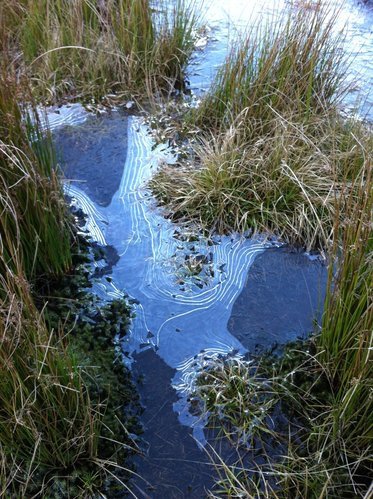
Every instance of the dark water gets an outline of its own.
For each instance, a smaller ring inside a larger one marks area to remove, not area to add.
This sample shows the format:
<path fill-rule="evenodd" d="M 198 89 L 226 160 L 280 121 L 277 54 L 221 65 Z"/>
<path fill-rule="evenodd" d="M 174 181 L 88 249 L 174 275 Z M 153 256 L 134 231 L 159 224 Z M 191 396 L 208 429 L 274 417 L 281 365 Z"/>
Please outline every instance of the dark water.
<path fill-rule="evenodd" d="M 207 431 L 197 416 L 190 414 L 186 399 L 192 388 L 197 368 L 207 359 L 227 354 L 240 356 L 278 347 L 312 332 L 315 319 L 320 317 L 326 281 L 326 268 L 320 259 L 283 247 L 264 236 L 256 237 L 234 235 L 207 240 L 197 232 L 190 233 L 168 221 L 157 207 L 146 185 L 161 161 L 172 163 L 176 159 L 165 145 L 156 146 L 141 119 L 118 112 L 107 113 L 97 118 L 91 116 L 78 104 L 49 113 L 66 178 L 71 179 L 66 188 L 75 204 L 88 214 L 86 230 L 101 244 L 109 246 L 114 255 L 111 283 L 104 279 L 96 285 L 95 291 L 105 299 L 128 295 L 135 313 L 129 336 L 123 345 L 124 355 L 136 378 L 140 377 L 139 390 L 144 407 L 144 458 L 137 458 L 138 473 L 144 478 L 134 480 L 134 491 L 138 497 L 163 498 L 203 498 L 213 483 L 213 472 L 204 445 L 218 445 L 214 435 Z M 191 86 L 196 92 L 206 89 L 216 66 L 225 57 L 230 26 L 241 28 L 259 16 L 276 16 L 285 2 L 249 2 L 236 0 L 229 2 L 229 21 L 226 16 L 227 2 L 218 0 L 212 4 L 208 20 L 211 28 L 206 47 L 198 53 L 191 71 Z M 354 74 L 366 70 L 360 87 L 366 89 L 373 73 L 370 65 L 372 11 L 368 7 L 349 2 L 343 10 L 350 23 L 350 45 L 363 47 L 356 59 Z M 229 462 L 229 448 L 221 449 Z"/>
<path fill-rule="evenodd" d="M 133 371 L 135 376 L 139 375 L 143 377 L 143 381 L 138 385 L 142 403 L 145 408 L 142 420 L 144 427 L 144 457 L 139 457 L 136 462 L 139 473 L 148 483 L 140 479 L 133 480 L 133 489 L 139 498 L 203 498 L 213 485 L 213 470 L 205 452 L 201 451 L 194 441 L 191 428 L 180 425 L 177 414 L 173 409 L 173 405 L 178 399 L 176 392 L 171 386 L 170 381 L 175 375 L 175 370 L 167 366 L 163 360 L 152 350 L 136 355 Z"/>
<path fill-rule="evenodd" d="M 109 205 L 113 196 L 118 191 L 123 172 L 123 160 L 126 156 L 127 146 L 127 116 L 114 113 L 101 118 L 97 118 L 86 123 L 84 127 L 65 127 L 57 132 L 58 136 L 57 142 L 60 147 L 59 158 L 66 180 L 73 180 L 92 201 L 98 205 L 105 207 Z"/>
<path fill-rule="evenodd" d="M 269 250 L 257 257 L 247 275 L 247 282 L 234 304 L 228 324 L 229 332 L 237 337 L 248 351 L 259 353 L 267 348 L 269 344 L 275 345 L 297 340 L 299 338 L 305 338 L 314 328 L 314 321 L 320 319 L 326 286 L 326 270 L 319 260 L 310 261 L 308 256 L 289 248 L 279 248 L 275 250 Z"/>
<path fill-rule="evenodd" d="M 157 167 L 160 160 L 172 162 L 174 158 L 165 145 L 156 147 L 140 119 L 113 112 L 98 119 L 89 116 L 84 122 L 54 130 L 56 143 L 68 166 L 67 175 L 77 180 L 70 182 L 67 192 L 88 215 L 87 229 L 97 241 L 114 249 L 117 261 L 112 270 L 112 283 L 104 279 L 96 285 L 96 292 L 104 298 L 118 297 L 127 292 L 135 313 L 129 336 L 123 344 L 123 351 L 136 376 L 141 373 L 143 380 L 138 386 L 145 410 L 143 415 L 145 458 L 137 460 L 139 474 L 147 481 L 135 480 L 134 486 L 139 497 L 169 498 L 204 497 L 212 484 L 213 472 L 204 446 L 210 438 L 198 417 L 190 414 L 186 399 L 192 388 L 197 368 L 204 360 L 221 354 L 240 355 L 264 350 L 308 334 L 313 328 L 313 320 L 321 302 L 327 272 L 322 262 L 303 253 L 292 251 L 263 236 L 254 238 L 235 235 L 206 239 L 197 233 L 189 234 L 163 217 L 146 187 L 146 183 Z M 188 275 L 185 262 L 202 261 L 200 275 Z"/>

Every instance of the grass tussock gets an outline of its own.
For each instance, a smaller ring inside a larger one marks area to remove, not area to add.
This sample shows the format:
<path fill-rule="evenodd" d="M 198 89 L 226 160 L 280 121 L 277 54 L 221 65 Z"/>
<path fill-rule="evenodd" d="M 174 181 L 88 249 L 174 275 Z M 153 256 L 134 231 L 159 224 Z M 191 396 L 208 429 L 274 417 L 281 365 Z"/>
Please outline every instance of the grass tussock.
<path fill-rule="evenodd" d="M 237 453 L 237 462 L 233 465 L 227 463 L 215 452 L 210 452 L 220 477 L 212 497 L 266 497 L 271 498 L 370 497 L 372 426 L 372 338 L 373 322 L 371 289 L 372 279 L 372 227 L 371 222 L 373 195 L 371 168 L 367 162 L 355 180 L 355 189 L 345 190 L 345 196 L 338 199 L 337 208 L 344 207 L 345 217 L 343 225 L 337 216 L 334 227 L 335 241 L 331 254 L 330 277 L 320 332 L 306 344 L 287 350 L 281 360 L 263 359 L 259 371 L 250 363 L 222 361 L 199 376 L 197 396 L 201 398 L 213 424 L 233 443 Z M 258 463 L 254 439 L 271 433 L 272 447 L 283 445 L 280 457 L 268 452 Z M 275 416 L 276 403 L 280 405 L 290 423 L 288 432 L 279 433 L 279 427 L 270 423 Z M 254 452 L 250 468 L 242 458 L 250 449 Z M 251 441 L 251 446 L 242 452 L 243 444 Z M 234 438 L 242 434 L 246 435 L 246 440 Z"/>
<path fill-rule="evenodd" d="M 53 148 L 47 132 L 41 129 L 37 112 L 32 106 L 22 107 L 19 103 L 21 89 L 9 76 L 0 75 L 0 381 L 0 497 L 86 497 L 102 486 L 106 475 L 115 475 L 107 467 L 117 466 L 114 458 L 107 465 L 108 449 L 114 448 L 112 443 L 104 445 L 106 453 L 102 453 L 103 434 L 112 436 L 112 429 L 106 426 L 107 399 L 109 388 L 91 380 L 92 374 L 85 367 L 87 360 L 77 342 L 73 349 L 67 330 L 63 329 L 62 322 L 66 317 L 58 317 L 51 329 L 49 324 L 50 316 L 45 314 L 45 303 L 40 311 L 36 306 L 35 291 L 36 283 L 58 280 L 71 268 L 72 258 L 70 245 L 72 241 L 71 224 L 57 174 Z M 102 377 L 116 356 L 109 329 L 100 350 L 107 363 L 98 374 Z M 69 330 L 75 328 L 75 320 L 71 317 Z M 23 95 L 29 97 L 26 87 L 22 87 Z M 112 315 L 112 330 L 117 326 Z M 97 335 L 104 336 L 97 325 Z M 119 367 L 112 368 L 118 373 Z"/>
<path fill-rule="evenodd" d="M 190 112 L 188 118 L 199 138 L 194 148 L 195 155 L 194 164 L 175 168 L 163 167 L 152 181 L 152 187 L 161 202 L 170 206 L 176 219 L 185 218 L 194 220 L 207 229 L 221 232 L 253 230 L 271 231 L 289 242 L 311 248 L 324 248 L 332 241 L 334 220 L 337 213 L 336 200 L 368 159 L 372 145 L 371 133 L 354 121 L 343 121 L 337 108 L 345 92 L 344 79 L 346 64 L 342 51 L 343 36 L 335 33 L 336 15 L 321 7 L 295 14 L 291 12 L 279 23 L 260 26 L 238 41 L 217 74 L 210 90 L 198 107 Z"/>
<path fill-rule="evenodd" d="M 336 33 L 335 28 L 338 12 L 320 4 L 319 8 L 311 11 L 299 10 L 285 12 L 281 18 L 258 24 L 235 40 L 225 62 L 219 70 L 208 93 L 191 117 L 194 123 L 200 125 L 202 129 L 227 130 L 234 124 L 238 125 L 238 120 L 245 121 L 245 137 L 254 139 L 260 134 L 265 137 L 265 131 L 272 132 L 271 121 L 276 114 L 285 115 L 291 123 L 295 120 L 307 123 L 311 117 L 318 113 L 324 114 L 325 110 L 338 103 L 346 90 L 344 82 L 346 71 L 346 59 L 342 51 L 343 33 Z"/>
<path fill-rule="evenodd" d="M 178 168 L 164 167 L 156 174 L 151 184 L 159 200 L 171 209 L 175 219 L 185 218 L 201 224 L 206 230 L 224 233 L 232 231 L 242 232 L 249 229 L 274 233 L 288 242 L 311 249 L 327 247 L 332 240 L 334 220 L 337 215 L 336 200 L 346 188 L 350 188 L 350 180 L 367 160 L 372 144 L 372 139 L 359 123 L 341 124 L 329 116 L 319 120 L 320 137 L 308 137 L 304 127 L 289 122 L 279 115 L 273 122 L 272 135 L 243 146 L 236 131 L 227 133 L 222 137 L 207 140 L 195 149 L 201 164 L 194 169 L 182 166 Z"/>
<path fill-rule="evenodd" d="M 56 162 L 50 137 L 41 131 L 38 114 L 32 106 L 24 107 L 16 101 L 20 91 L 20 87 L 15 80 L 3 74 L 0 78 L 0 208 L 1 212 L 0 223 L 0 249 L 1 261 L 0 266 L 3 275 L 7 266 L 15 272 L 15 255 L 22 263 L 22 269 L 26 277 L 30 278 L 36 275 L 49 274 L 60 275 L 71 266 L 70 241 L 70 231 L 67 210 L 55 168 Z"/>
<path fill-rule="evenodd" d="M 38 127 L 37 114 L 31 110 L 29 115 L 18 106 L 15 81 L 2 75 L 0 81 L 0 204 L 1 208 L 0 227 L 0 375 L 1 379 L 0 406 L 1 477 L 0 484 L 1 495 L 10 497 L 14 494 L 25 497 L 32 492 L 35 477 L 48 471 L 73 469 L 78 461 L 94 457 L 96 452 L 99 415 L 90 404 L 89 397 L 74 358 L 68 353 L 66 339 L 60 331 L 48 331 L 42 314 L 37 311 L 32 298 L 30 281 L 36 275 L 50 274 L 58 276 L 69 268 L 71 260 L 69 230 L 62 193 L 54 171 L 53 155 L 50 143 Z"/>
<path fill-rule="evenodd" d="M 371 163 L 367 163 L 355 180 L 356 192 L 347 197 L 345 209 L 346 215 L 341 226 L 336 225 L 335 230 L 339 237 L 333 253 L 333 263 L 330 267 L 330 274 L 325 307 L 318 344 L 319 353 L 318 360 L 326 367 L 335 398 L 328 429 L 335 439 L 341 439 L 346 462 L 357 461 L 362 449 L 368 449 L 372 442 L 373 415 L 372 410 L 372 381 L 373 377 L 372 358 L 373 304 L 371 291 L 373 279 L 373 238 L 372 225 L 373 187 Z M 337 274 L 332 273 L 337 267 Z"/>
<path fill-rule="evenodd" d="M 72 2 L 68 0 L 11 0 L 0 5 L 0 31 L 3 35 L 0 47 L 10 66 L 31 79 L 36 95 L 53 103 L 65 95 L 78 99 L 99 99 L 109 93 L 115 93 L 117 98 L 123 98 L 152 96 L 159 91 L 170 91 L 177 84 L 182 84 L 186 64 L 191 54 L 197 18 L 193 4 L 179 0 L 172 6 L 162 0 L 153 3 L 148 0 L 116 0 L 100 1 L 78 0 Z"/>
<path fill-rule="evenodd" d="M 237 445 L 250 448 L 255 447 L 257 439 L 266 434 L 272 435 L 273 429 L 271 417 L 276 406 L 279 402 L 279 395 L 273 382 L 266 378 L 253 363 L 236 358 L 213 359 L 210 364 L 206 364 L 198 377 L 193 396 L 201 402 L 200 412 L 204 416 L 208 415 L 209 422 L 208 426 L 212 428 L 222 427 L 222 434 L 230 441 L 233 446 Z"/>

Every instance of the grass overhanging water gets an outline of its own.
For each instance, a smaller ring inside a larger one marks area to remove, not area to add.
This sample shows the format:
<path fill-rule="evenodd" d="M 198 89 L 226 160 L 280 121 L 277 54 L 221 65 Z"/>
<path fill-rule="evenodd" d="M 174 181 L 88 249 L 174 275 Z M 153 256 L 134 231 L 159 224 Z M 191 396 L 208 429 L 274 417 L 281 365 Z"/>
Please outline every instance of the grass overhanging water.
<path fill-rule="evenodd" d="M 347 61 L 343 51 L 343 35 L 335 32 L 336 14 L 318 4 L 318 9 L 285 13 L 279 21 L 255 26 L 232 43 L 233 47 L 207 93 L 195 109 L 191 109 L 187 116 L 194 140 L 189 146 L 195 155 L 190 165 L 181 161 L 178 168 L 161 168 L 151 185 L 160 202 L 169 206 L 176 220 L 185 218 L 195 221 L 207 230 L 223 232 L 253 230 L 268 231 L 276 234 L 287 242 L 304 246 L 308 249 L 325 249 L 333 238 L 333 224 L 337 213 L 336 200 L 358 173 L 372 146 L 371 132 L 355 121 L 342 119 L 338 108 L 346 91 L 345 81 Z"/>
<path fill-rule="evenodd" d="M 287 399 L 301 428 L 279 439 L 287 445 L 287 456 L 247 471 L 244 460 L 232 466 L 213 455 L 221 480 L 213 495 L 228 497 L 361 497 L 368 493 L 372 423 L 371 415 L 372 269 L 372 189 L 371 166 L 372 136 L 370 126 L 355 119 L 342 118 L 338 107 L 344 94 L 345 59 L 341 51 L 343 35 L 334 33 L 335 15 L 318 4 L 314 10 L 293 11 L 279 23 L 257 27 L 238 40 L 200 105 L 183 116 L 183 128 L 202 140 L 187 145 L 193 153 L 194 165 L 162 168 L 151 183 L 159 199 L 170 207 L 175 217 L 196 221 L 209 231 L 269 230 L 289 242 L 323 250 L 330 258 L 328 291 L 320 330 L 294 359 L 288 353 L 274 369 L 255 369 L 252 364 L 222 362 L 201 375 L 199 395 L 213 414 L 213 422 L 236 447 L 254 443 L 264 433 L 276 439 L 271 410 Z M 169 17 L 162 1 L 152 5 L 145 0 L 109 1 L 105 3 L 25 0 L 12 0 L 0 5 L 0 50 L 3 56 L 0 84 L 0 201 L 1 205 L 0 364 L 2 383 L 0 419 L 0 494 L 26 495 L 48 485 L 47 481 L 57 473 L 74 474 L 85 468 L 78 486 L 81 495 L 96 490 L 104 463 L 98 460 L 98 448 L 103 426 L 104 408 L 91 399 L 84 370 L 63 329 L 51 330 L 42 312 L 35 307 L 33 292 L 34 277 L 63 275 L 71 266 L 71 225 L 56 172 L 53 148 L 47 134 L 41 133 L 31 94 L 43 102 L 58 102 L 61 98 L 99 101 L 104 97 L 117 101 L 170 94 L 176 86 L 182 90 L 185 67 L 192 50 L 197 17 L 192 5 L 179 1 Z"/>
<path fill-rule="evenodd" d="M 1 387 L 0 434 L 2 464 L 0 486 L 2 495 L 20 494 L 26 496 L 40 468 L 51 469 L 73 469 L 77 462 L 93 459 L 96 454 L 99 431 L 100 413 L 92 406 L 79 368 L 67 348 L 65 333 L 47 329 L 43 316 L 36 308 L 33 300 L 30 282 L 37 274 L 62 275 L 71 266 L 69 220 L 60 185 L 54 167 L 52 149 L 48 137 L 41 137 L 34 109 L 28 108 L 29 116 L 23 119 L 22 110 L 16 100 L 15 86 L 2 75 L 0 82 L 1 147 L 0 158 L 1 178 L 0 191 L 1 195 L 0 310 L 0 335 L 1 339 L 0 358 Z M 35 122 L 29 119 L 31 113 Z"/>
<path fill-rule="evenodd" d="M 170 92 L 183 83 L 185 65 L 192 47 L 196 20 L 192 7 L 181 1 L 166 11 L 166 3 L 151 4 L 147 0 L 115 1 L 98 4 L 84 0 L 74 2 L 64 1 L 13 0 L 0 5 L 0 47 L 1 57 L 0 96 L 0 237 L 0 373 L 1 377 L 0 442 L 0 495 L 10 497 L 35 497 L 55 495 L 59 497 L 83 497 L 110 488 L 113 477 L 126 490 L 129 471 L 125 469 L 125 457 L 133 451 L 128 433 L 135 425 L 136 415 L 121 413 L 133 393 L 124 367 L 120 365 L 114 336 L 123 334 L 129 315 L 128 306 L 114 302 L 103 309 L 90 303 L 79 305 L 93 310 L 57 306 L 58 317 L 36 292 L 50 280 L 62 282 L 75 265 L 75 228 L 62 191 L 51 137 L 42 125 L 41 112 L 34 102 L 57 103 L 62 99 L 90 101 L 136 99 L 141 100 Z M 88 324 L 76 319 L 73 314 L 91 317 Z"/>
<path fill-rule="evenodd" d="M 286 242 L 324 253 L 329 261 L 329 280 L 322 321 L 311 340 L 300 347 L 305 352 L 290 362 L 275 362 L 277 370 L 255 375 L 252 364 L 239 363 L 235 366 L 229 358 L 209 367 L 200 374 L 197 394 L 210 421 L 237 450 L 237 465 L 227 463 L 212 449 L 210 453 L 221 479 L 212 497 L 368 497 L 371 467 L 372 405 L 372 232 L 372 126 L 354 117 L 342 116 L 340 109 L 345 91 L 348 60 L 343 50 L 343 34 L 334 30 L 338 14 L 317 2 L 312 9 L 289 10 L 280 22 L 257 26 L 237 39 L 206 95 L 186 116 L 187 126 L 176 123 L 168 129 L 186 131 L 183 147 L 193 155 L 175 166 L 162 166 L 151 182 L 152 190 L 176 221 L 192 221 L 209 232 L 262 231 L 274 233 Z M 282 460 L 265 454 L 263 463 L 250 470 L 240 456 L 247 451 L 247 442 L 241 438 L 250 426 L 252 437 L 271 433 L 273 441 L 288 447 Z M 297 432 L 277 436 L 270 419 L 279 399 L 291 401 L 291 415 L 301 427 Z"/>
<path fill-rule="evenodd" d="M 94 306 L 79 288 L 79 299 L 88 302 L 58 308 L 59 314 L 52 319 L 50 297 L 40 296 L 41 285 L 62 281 L 82 257 L 74 255 L 78 248 L 73 220 L 69 214 L 56 168 L 53 146 L 49 132 L 41 127 L 39 115 L 30 95 L 26 81 L 22 87 L 7 75 L 1 74 L 0 79 L 0 284 L 0 497 L 85 497 L 111 485 L 111 477 L 128 479 L 129 472 L 123 466 L 125 459 L 133 451 L 124 423 L 130 428 L 134 428 L 131 418 L 122 414 L 122 409 L 129 406 L 127 390 L 133 396 L 130 380 L 117 358 L 114 337 L 121 333 L 129 319 L 128 306 L 112 302 L 107 308 Z M 72 285 L 68 283 L 68 297 L 63 298 L 62 303 L 76 301 Z M 81 314 L 92 315 L 89 325 L 78 319 Z M 89 284 L 87 279 L 79 280 L 81 287 Z M 20 94 L 29 102 L 18 102 Z M 90 347 L 91 342 L 97 343 L 99 348 Z M 116 443 L 111 442 L 115 431 Z"/>
<path fill-rule="evenodd" d="M 276 498 L 299 497 L 369 497 L 371 488 L 372 402 L 372 338 L 373 322 L 371 289 L 373 273 L 372 262 L 372 183 L 371 168 L 367 165 L 355 180 L 357 193 L 349 193 L 346 200 L 348 217 L 341 227 L 338 218 L 335 224 L 335 244 L 329 255 L 331 260 L 328 289 L 320 331 L 304 342 L 288 346 L 281 358 L 262 358 L 259 363 L 227 358 L 211 364 L 199 375 L 194 395 L 201 400 L 202 407 L 201 414 L 208 414 L 210 422 L 231 445 L 237 456 L 235 464 L 226 463 L 213 448 L 209 452 L 220 476 L 211 497 L 265 497 Z M 276 410 L 280 406 L 282 415 L 288 418 L 288 431 L 278 424 Z M 264 443 L 270 434 L 271 451 L 267 452 Z"/>

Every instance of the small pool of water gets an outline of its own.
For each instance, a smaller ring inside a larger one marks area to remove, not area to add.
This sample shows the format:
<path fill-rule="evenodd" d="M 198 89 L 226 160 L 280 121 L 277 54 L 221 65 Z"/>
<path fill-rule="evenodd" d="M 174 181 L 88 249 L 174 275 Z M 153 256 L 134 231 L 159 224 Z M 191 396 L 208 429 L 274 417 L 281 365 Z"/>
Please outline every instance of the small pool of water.
<path fill-rule="evenodd" d="M 111 280 L 104 278 L 96 285 L 95 291 L 105 299 L 128 294 L 135 315 L 129 335 L 123 343 L 123 351 L 128 363 L 145 378 L 138 387 L 145 406 L 144 418 L 145 439 L 148 443 L 146 460 L 138 460 L 138 472 L 155 488 L 151 489 L 141 481 L 135 485 L 145 497 L 201 497 L 202 490 L 211 486 L 212 470 L 203 447 L 207 441 L 200 419 L 189 413 L 186 399 L 199 361 L 217 355 L 244 355 L 247 351 L 256 352 L 306 336 L 313 328 L 313 319 L 322 302 L 322 294 L 325 287 L 326 269 L 321 261 L 280 246 L 276 241 L 264 236 L 249 237 L 236 234 L 208 239 L 197 232 L 187 231 L 168 220 L 156 206 L 146 183 L 156 170 L 160 161 L 174 162 L 175 158 L 166 146 L 155 146 L 148 130 L 139 118 L 113 111 L 99 118 L 89 117 L 82 123 L 55 129 L 55 142 L 64 160 L 69 180 L 66 191 L 88 215 L 87 229 L 95 240 L 114 249 L 117 263 L 113 266 Z"/>
<path fill-rule="evenodd" d="M 174 225 L 157 206 L 146 185 L 161 161 L 171 163 L 176 159 L 166 145 L 155 145 L 147 128 L 140 118 L 116 111 L 93 117 L 77 104 L 49 112 L 49 118 L 66 178 L 66 191 L 88 216 L 86 229 L 99 244 L 109 246 L 114 255 L 111 279 L 102 278 L 95 286 L 95 291 L 105 299 L 127 295 L 135 314 L 129 335 L 123 344 L 124 358 L 139 380 L 138 388 L 145 408 L 143 416 L 145 458 L 137 459 L 138 472 L 143 478 L 134 481 L 134 492 L 140 498 L 203 498 L 213 483 L 213 471 L 204 446 L 211 438 L 199 418 L 189 413 L 187 399 L 197 368 L 205 359 L 226 354 L 241 356 L 247 353 L 259 353 L 309 334 L 321 312 L 327 276 L 326 267 L 320 259 L 280 245 L 270 238 L 233 235 L 206 239 L 200 233 Z M 286 2 L 231 0 L 227 9 L 225 0 L 215 0 L 208 11 L 207 20 L 210 29 L 206 47 L 199 51 L 190 68 L 191 87 L 196 93 L 206 90 L 217 67 L 225 58 L 230 31 L 242 28 L 259 17 L 279 15 L 280 10 L 288 7 Z M 342 22 L 348 20 L 350 45 L 356 53 L 352 74 L 364 72 L 359 84 L 366 96 L 372 75 L 371 60 L 372 8 L 349 0 L 343 8 Z M 364 111 L 373 103 L 367 98 Z"/>

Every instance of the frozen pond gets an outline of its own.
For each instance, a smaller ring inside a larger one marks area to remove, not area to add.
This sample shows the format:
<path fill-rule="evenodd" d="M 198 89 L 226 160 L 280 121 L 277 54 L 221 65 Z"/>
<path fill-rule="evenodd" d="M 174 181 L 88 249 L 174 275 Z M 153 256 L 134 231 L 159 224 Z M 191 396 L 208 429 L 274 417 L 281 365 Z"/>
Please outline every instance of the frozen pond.
<path fill-rule="evenodd" d="M 128 296 L 135 314 L 128 337 L 123 345 L 124 356 L 137 374 L 145 377 L 139 388 L 144 405 L 144 440 L 148 442 L 146 458 L 138 461 L 138 471 L 153 487 L 136 482 L 134 491 L 140 497 L 163 498 L 200 498 L 211 485 L 212 471 L 203 448 L 206 438 L 201 422 L 189 413 L 186 398 L 198 366 L 211 357 L 228 354 L 241 356 L 247 353 L 258 353 L 307 335 L 313 330 L 313 322 L 321 313 L 326 280 L 326 268 L 319 258 L 284 247 L 265 235 L 252 237 L 236 235 L 206 238 L 199 233 L 173 224 L 157 206 L 146 184 L 161 162 L 173 163 L 176 159 L 165 145 L 155 145 L 146 126 L 139 118 L 115 111 L 96 117 L 91 116 L 78 104 L 49 113 L 57 146 L 63 158 L 68 193 L 89 217 L 86 228 L 96 241 L 111 248 L 115 264 L 109 279 L 103 277 L 94 289 L 105 298 Z M 190 68 L 191 89 L 197 93 L 207 89 L 216 68 L 225 58 L 229 34 L 264 16 L 277 16 L 280 10 L 289 7 L 285 1 L 272 2 L 231 0 L 228 13 L 226 0 L 215 0 L 207 12 L 208 36 L 204 47 L 199 50 Z M 372 78 L 371 57 L 371 28 L 373 16 L 371 7 L 350 1 L 342 7 L 341 25 L 348 20 L 348 45 L 356 54 L 351 74 L 360 78 L 359 86 L 366 96 Z M 368 112 L 371 101 L 368 96 L 363 110 Z M 355 96 L 351 94 L 345 106 L 350 105 Z"/>
<path fill-rule="evenodd" d="M 59 128 L 55 133 L 56 143 L 64 158 L 66 176 L 77 181 L 70 182 L 67 192 L 88 216 L 87 230 L 100 244 L 109 245 L 116 254 L 114 266 L 109 281 L 104 276 L 95 288 L 104 298 L 119 297 L 124 292 L 128 295 L 135 314 L 128 337 L 122 347 L 129 364 L 135 360 L 135 371 L 146 377 L 140 390 L 146 406 L 144 420 L 157 425 L 144 436 L 149 442 L 149 459 L 146 463 L 146 472 L 142 473 L 143 462 L 139 461 L 139 474 L 161 487 L 149 497 L 188 497 L 179 488 L 189 483 L 202 464 L 209 470 L 205 453 L 197 447 L 206 444 L 203 428 L 197 418 L 190 415 L 186 401 L 197 367 L 208 358 L 221 355 L 243 355 L 248 351 L 253 353 L 303 337 L 312 331 L 315 314 L 320 311 L 327 270 L 319 259 L 282 247 L 270 238 L 233 235 L 207 239 L 197 232 L 190 232 L 176 226 L 158 209 L 146 185 L 161 160 L 171 162 L 175 159 L 165 146 L 155 147 L 146 127 L 139 118 L 113 112 L 99 118 L 88 117 L 84 122 Z M 167 481 L 175 481 L 174 467 L 168 465 L 179 455 L 184 455 L 183 463 L 179 464 L 178 491 L 176 495 L 166 495 Z M 165 420 L 166 432 L 174 435 L 173 445 L 162 444 L 164 462 L 160 464 L 158 440 L 161 420 Z M 203 480 L 196 480 L 194 494 L 208 483 L 206 470 Z"/>

